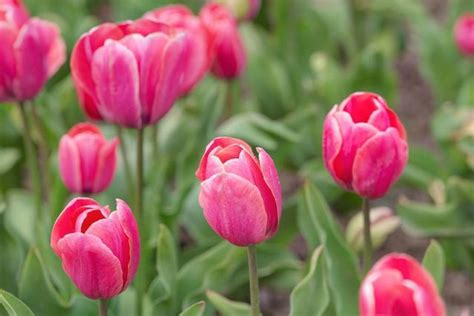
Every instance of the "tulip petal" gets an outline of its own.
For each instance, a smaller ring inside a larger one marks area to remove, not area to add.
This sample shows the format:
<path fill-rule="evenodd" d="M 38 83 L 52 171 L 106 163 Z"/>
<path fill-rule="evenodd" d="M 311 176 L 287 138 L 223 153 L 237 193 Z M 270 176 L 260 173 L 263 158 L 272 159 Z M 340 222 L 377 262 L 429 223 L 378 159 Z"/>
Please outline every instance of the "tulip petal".
<path fill-rule="evenodd" d="M 280 218 L 282 209 L 282 199 L 281 186 L 279 176 L 277 170 L 273 161 L 269 154 L 265 150 L 261 148 L 257 148 L 259 155 L 260 168 L 261 168 L 264 179 L 270 188 L 272 192 L 275 199 L 278 211 L 278 219 Z"/>
<path fill-rule="evenodd" d="M 82 178 L 82 192 L 90 193 L 94 192 L 93 190 L 94 182 L 96 181 L 95 177 L 97 173 L 99 155 L 101 150 L 106 143 L 106 140 L 101 137 L 97 137 L 95 134 L 87 133 L 82 133 L 74 137 L 74 142 L 76 145 L 79 153 L 80 161 L 80 171 Z"/>
<path fill-rule="evenodd" d="M 357 152 L 354 159 L 353 170 L 353 189 L 360 195 L 372 199 L 381 197 L 385 194 L 393 182 L 398 179 L 406 164 L 408 157 L 408 147 L 406 142 L 400 139 L 398 131 L 393 128 L 389 128 L 384 132 L 380 132 L 365 143 Z"/>
<path fill-rule="evenodd" d="M 140 259 L 140 239 L 138 227 L 136 220 L 133 214 L 128 205 L 123 201 L 119 199 L 116 200 L 117 206 L 117 211 L 113 212 L 110 218 L 115 221 L 119 222 L 124 232 L 128 239 L 130 255 L 129 253 L 129 259 L 128 273 L 127 277 L 124 281 L 124 288 L 126 288 L 130 282 L 132 282 L 138 267 Z"/>
<path fill-rule="evenodd" d="M 93 192 L 101 192 L 109 186 L 114 177 L 116 169 L 116 150 L 118 143 L 118 139 L 114 139 L 102 146 L 99 151 L 96 164 L 97 164 L 93 178 L 94 183 L 92 189 Z"/>
<path fill-rule="evenodd" d="M 256 244 L 266 239 L 267 233 L 267 216 L 261 194 L 255 186 L 241 177 L 231 174 L 218 174 L 201 183 L 201 189 L 199 197 L 199 204 L 203 208 L 205 218 L 214 231 L 223 238 L 238 246 L 246 246 Z"/>
<path fill-rule="evenodd" d="M 139 97 L 139 76 L 137 62 L 132 52 L 120 43 L 114 41 L 110 41 L 96 51 L 93 57 L 92 64 L 92 74 L 96 89 L 97 96 L 99 100 L 99 111 L 104 118 L 111 122 L 137 128 L 142 126 L 141 117 L 141 109 Z"/>
<path fill-rule="evenodd" d="M 6 23 L 0 23 L 0 90 L 0 102 L 5 101 L 9 98 L 13 91 L 9 91 L 12 89 L 12 82 L 15 77 L 16 73 L 16 68 L 15 53 L 13 48 L 15 40 L 17 36 L 17 32 L 14 27 Z"/>
<path fill-rule="evenodd" d="M 67 188 L 72 192 L 78 193 L 82 191 L 83 184 L 82 180 L 81 169 L 81 164 L 79 151 L 76 144 L 72 138 L 68 135 L 64 135 L 61 139 L 58 152 L 59 156 L 59 165 L 60 175 Z"/>
<path fill-rule="evenodd" d="M 336 105 L 327 116 L 324 122 L 323 135 L 323 143 L 322 147 L 324 162 L 326 168 L 330 173 L 335 180 L 342 186 L 347 187 L 338 177 L 335 171 L 334 166 L 334 161 L 341 149 L 342 145 L 342 133 L 340 128 L 338 122 L 334 116 L 336 109 Z"/>
<path fill-rule="evenodd" d="M 119 260 L 105 244 L 97 237 L 93 235 L 78 233 L 72 233 L 59 240 L 58 245 L 58 252 L 61 256 L 63 269 L 67 273 L 74 283 L 84 295 L 92 299 L 108 299 L 113 297 L 120 293 L 123 287 L 122 271 Z"/>

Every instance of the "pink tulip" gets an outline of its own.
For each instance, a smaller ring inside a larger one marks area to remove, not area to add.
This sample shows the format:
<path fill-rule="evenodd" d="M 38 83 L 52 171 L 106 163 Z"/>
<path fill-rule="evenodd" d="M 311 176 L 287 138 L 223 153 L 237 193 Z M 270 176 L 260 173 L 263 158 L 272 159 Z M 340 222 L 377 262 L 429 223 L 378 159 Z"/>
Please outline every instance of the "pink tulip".
<path fill-rule="evenodd" d="M 116 151 L 118 140 L 114 138 L 113 140 L 107 141 L 99 129 L 91 123 L 81 123 L 76 125 L 65 135 L 61 139 L 58 150 L 60 175 L 67 188 L 72 192 L 85 194 L 90 193 L 98 193 L 104 191 L 110 184 L 113 179 L 116 168 Z"/>
<path fill-rule="evenodd" d="M 133 22 L 129 21 L 119 24 L 105 23 L 94 28 L 80 38 L 74 48 L 71 59 L 71 70 L 80 102 L 87 116 L 92 119 L 103 120 L 128 127 L 141 128 L 147 125 L 156 123 L 170 110 L 175 101 L 182 91 L 182 85 L 185 67 L 186 49 L 188 42 L 187 36 L 181 32 L 177 32 L 170 27 L 147 19 L 141 19 Z"/>
<path fill-rule="evenodd" d="M 325 166 L 336 182 L 346 189 L 354 191 L 361 196 L 372 199 L 381 197 L 388 191 L 390 187 L 400 176 L 406 165 L 408 157 L 408 148 L 405 129 L 395 113 L 390 109 L 383 98 L 376 94 L 363 92 L 358 92 L 351 95 L 340 104 L 335 106 L 326 117 L 324 124 L 323 139 L 323 155 Z"/>
<path fill-rule="evenodd" d="M 455 26 L 455 31 L 454 29 L 456 43 L 460 52 L 467 56 L 474 56 L 474 13 L 466 13 L 458 19 Z"/>
<path fill-rule="evenodd" d="M 0 0 L 0 102 L 9 101 L 23 101 L 33 99 L 41 90 L 49 78 L 54 75 L 65 60 L 65 46 L 57 26 L 50 22 L 36 18 L 29 18 L 28 13 L 20 0 Z"/>
<path fill-rule="evenodd" d="M 94 200 L 89 198 L 76 198 L 71 201 L 60 214 L 55 223 L 52 230 L 50 243 L 53 250 L 61 259 L 63 268 L 66 273 L 83 294 L 92 299 L 109 299 L 124 291 L 134 278 L 140 259 L 140 244 L 138 228 L 133 214 L 129 207 L 124 201 L 117 199 L 117 210 L 111 213 L 108 206 L 103 207 Z"/>
<path fill-rule="evenodd" d="M 214 231 L 224 239 L 238 246 L 247 246 L 257 244 L 273 236 L 277 232 L 281 214 L 282 200 L 280 183 L 277 171 L 271 158 L 262 148 L 257 148 L 259 155 L 258 160 L 254 155 L 250 146 L 241 140 L 228 137 L 221 137 L 213 140 L 207 147 L 196 174 L 201 183 L 199 202 L 204 211 L 205 218 Z"/>
<path fill-rule="evenodd" d="M 194 16 L 192 12 L 185 5 L 169 5 L 147 13 L 144 17 L 148 19 L 169 25 L 180 31 L 185 32 L 188 36 L 188 44 L 187 55 L 183 61 L 185 63 L 184 68 L 185 75 L 183 79 L 181 96 L 189 93 L 204 76 L 207 72 L 210 66 L 210 56 L 208 40 L 208 35 L 206 30 L 198 17 Z"/>
<path fill-rule="evenodd" d="M 379 315 L 390 316 L 445 316 L 445 310 L 444 304 L 438 292 L 435 284 L 430 274 L 414 259 L 408 255 L 402 254 L 392 253 L 379 260 L 369 272 L 362 283 L 359 294 L 359 305 L 361 316 L 375 316 Z"/>
<path fill-rule="evenodd" d="M 246 53 L 239 32 L 237 23 L 230 10 L 218 3 L 212 2 L 204 6 L 200 14 L 201 20 L 208 31 L 210 36 L 210 43 L 213 57 L 212 70 L 213 74 L 221 78 L 229 80 L 240 76 L 246 65 Z"/>

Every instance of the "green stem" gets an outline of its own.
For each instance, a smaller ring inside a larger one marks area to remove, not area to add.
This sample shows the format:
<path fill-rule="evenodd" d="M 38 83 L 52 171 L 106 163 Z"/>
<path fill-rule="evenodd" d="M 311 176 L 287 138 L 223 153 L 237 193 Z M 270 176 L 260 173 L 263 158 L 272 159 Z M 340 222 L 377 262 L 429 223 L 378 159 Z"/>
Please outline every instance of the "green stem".
<path fill-rule="evenodd" d="M 99 300 L 99 316 L 107 316 L 108 312 L 107 305 L 107 300 L 101 300 L 103 299 Z"/>
<path fill-rule="evenodd" d="M 229 80 L 225 82 L 225 107 L 223 120 L 226 120 L 232 116 L 233 112 L 233 105 L 234 107 L 233 100 L 232 85 L 233 81 Z"/>
<path fill-rule="evenodd" d="M 364 220 L 363 230 L 364 234 L 364 273 L 367 273 L 371 266 L 372 262 L 372 251 L 373 251 L 371 235 L 370 210 L 370 202 L 368 198 L 363 198 L 362 203 L 363 220 Z"/>
<path fill-rule="evenodd" d="M 31 110 L 33 122 L 35 127 L 38 132 L 39 137 L 38 156 L 38 163 L 40 167 L 39 171 L 41 178 L 41 185 L 43 197 L 47 203 L 50 198 L 50 189 L 51 187 L 49 181 L 50 177 L 48 171 L 49 164 L 48 166 L 49 157 L 50 153 L 47 141 L 46 131 L 36 110 L 36 105 L 32 100 L 31 105 Z"/>
<path fill-rule="evenodd" d="M 158 124 L 156 124 L 152 126 L 152 161 L 156 161 L 159 154 L 159 131 Z"/>
<path fill-rule="evenodd" d="M 27 161 L 29 166 L 32 186 L 35 198 L 36 214 L 36 220 L 38 223 L 41 219 L 42 197 L 41 181 L 40 178 L 38 161 L 31 134 L 31 125 L 26 111 L 26 107 L 24 102 L 19 102 L 18 105 L 20 112 L 23 125 L 23 133 L 27 158 Z"/>
<path fill-rule="evenodd" d="M 136 211 L 139 227 L 142 234 L 142 257 L 144 257 L 143 254 L 147 245 L 147 240 L 145 232 L 146 231 L 145 227 L 143 212 L 142 208 L 143 202 L 143 150 L 144 132 L 144 128 L 137 129 L 137 145 L 136 178 L 136 198 L 135 213 Z M 145 283 L 146 265 L 145 258 L 142 258 L 144 264 L 139 268 L 137 278 L 136 304 L 137 308 L 137 316 L 142 315 L 142 304 L 143 298 L 145 291 Z"/>
<path fill-rule="evenodd" d="M 260 316 L 259 295 L 258 275 L 257 272 L 256 251 L 256 247 L 253 245 L 247 247 L 249 274 L 250 292 L 251 304 L 252 316 Z"/>
<path fill-rule="evenodd" d="M 135 196 L 134 190 L 133 179 L 130 162 L 128 156 L 128 152 L 122 126 L 118 125 L 117 126 L 117 135 L 120 141 L 120 149 L 124 167 L 126 181 L 127 183 L 128 191 L 131 196 Z"/>

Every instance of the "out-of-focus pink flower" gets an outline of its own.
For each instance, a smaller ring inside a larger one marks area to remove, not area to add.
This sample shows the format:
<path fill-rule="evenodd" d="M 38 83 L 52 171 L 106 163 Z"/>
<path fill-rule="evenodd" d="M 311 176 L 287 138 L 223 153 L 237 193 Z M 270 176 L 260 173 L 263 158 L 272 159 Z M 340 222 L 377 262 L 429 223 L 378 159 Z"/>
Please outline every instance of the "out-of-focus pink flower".
<path fill-rule="evenodd" d="M 459 51 L 463 54 L 467 56 L 474 56 L 474 13 L 466 13 L 459 18 L 456 23 L 454 31 L 456 44 L 457 44 Z"/>
<path fill-rule="evenodd" d="M 324 124 L 323 139 L 323 155 L 325 166 L 337 183 L 348 190 L 352 190 L 364 197 L 372 199 L 382 197 L 400 176 L 406 165 L 408 158 L 408 148 L 405 129 L 395 113 L 390 109 L 383 98 L 376 94 L 364 92 L 358 92 L 351 95 L 340 104 L 335 106 L 326 117 Z"/>
<path fill-rule="evenodd" d="M 210 66 L 210 55 L 207 31 L 202 24 L 199 18 L 193 15 L 192 11 L 183 5 L 169 5 L 147 13 L 144 17 L 155 21 L 169 25 L 180 31 L 185 32 L 188 37 L 188 47 L 186 51 L 186 56 L 183 58 L 185 75 L 184 75 L 181 94 L 185 95 L 189 93 L 208 71 Z"/>
<path fill-rule="evenodd" d="M 100 130 L 92 124 L 88 123 L 81 123 L 76 125 L 65 135 L 61 139 L 58 151 L 58 155 L 60 175 L 65 185 L 71 192 L 78 193 L 98 193 L 104 191 L 110 184 L 113 179 L 116 169 L 116 150 L 118 142 L 116 138 L 110 141 L 106 140 Z"/>
<path fill-rule="evenodd" d="M 445 310 L 444 304 L 438 292 L 435 284 L 430 274 L 414 259 L 408 255 L 402 254 L 392 253 L 379 260 L 369 272 L 362 283 L 359 294 L 359 303 L 361 316 L 375 316 L 379 315 L 392 316 L 445 316 Z"/>
<path fill-rule="evenodd" d="M 0 102 L 7 101 L 23 101 L 32 99 L 40 92 L 49 78 L 54 75 L 65 60 L 65 46 L 57 26 L 50 22 L 36 18 L 29 18 L 28 13 L 20 0 L 0 0 Z"/>
<path fill-rule="evenodd" d="M 87 116 L 92 119 L 106 121 L 128 127 L 141 128 L 147 125 L 156 123 L 170 110 L 175 101 L 182 91 L 182 85 L 187 56 L 188 38 L 184 33 L 175 30 L 169 26 L 147 19 L 141 19 L 136 21 L 130 21 L 119 24 L 105 23 L 94 28 L 80 38 L 74 48 L 71 59 L 71 70 L 80 102 Z"/>
<path fill-rule="evenodd" d="M 211 51 L 213 56 L 212 69 L 213 74 L 221 78 L 230 80 L 240 76 L 246 65 L 246 53 L 239 32 L 237 23 L 230 10 L 224 6 L 215 2 L 211 2 L 204 6 L 200 13 L 201 20 L 208 31 L 210 38 Z"/>
<path fill-rule="evenodd" d="M 134 278 L 140 259 L 140 242 L 137 224 L 134 216 L 128 205 L 124 201 L 117 199 L 117 210 L 111 213 L 108 207 L 99 205 L 95 200 L 88 198 L 76 198 L 69 203 L 58 217 L 52 229 L 50 244 L 55 253 L 61 258 L 63 269 L 83 294 L 92 299 L 109 299 L 124 291 Z"/>
<path fill-rule="evenodd" d="M 223 137 L 215 139 L 208 145 L 199 165 L 196 175 L 201 182 L 201 188 L 199 198 L 199 202 L 204 211 L 205 218 L 214 231 L 223 238 L 238 246 L 245 246 L 257 244 L 273 236 L 278 229 L 281 214 L 282 200 L 280 183 L 277 171 L 271 158 L 262 148 L 257 148 L 259 155 L 258 160 L 254 155 L 250 146 L 241 140 L 228 137 Z"/>
<path fill-rule="evenodd" d="M 240 21 L 253 19 L 258 13 L 260 9 L 261 5 L 261 0 L 212 0 L 224 5 L 231 10 L 236 19 Z"/>

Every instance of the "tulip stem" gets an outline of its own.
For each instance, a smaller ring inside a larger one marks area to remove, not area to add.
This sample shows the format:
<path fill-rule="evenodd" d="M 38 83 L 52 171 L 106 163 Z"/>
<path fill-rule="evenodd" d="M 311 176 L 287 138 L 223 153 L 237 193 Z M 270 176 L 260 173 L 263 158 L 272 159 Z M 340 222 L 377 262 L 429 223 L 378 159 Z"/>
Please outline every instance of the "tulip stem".
<path fill-rule="evenodd" d="M 144 244 L 143 249 L 146 247 L 147 241 L 145 231 L 146 231 L 145 227 L 143 212 L 142 208 L 143 202 L 143 150 L 144 132 L 144 128 L 139 128 L 137 131 L 137 142 L 136 181 L 136 209 L 139 226 L 139 228 L 142 233 L 142 244 Z M 137 278 L 136 301 L 137 312 L 137 316 L 142 315 L 142 304 L 143 298 L 145 291 L 145 275 L 146 263 L 139 268 Z M 142 258 L 143 254 L 144 250 L 142 250 Z"/>
<path fill-rule="evenodd" d="M 43 191 L 42 193 L 45 200 L 47 202 L 49 201 L 50 193 L 50 189 L 48 169 L 48 164 L 50 152 L 48 146 L 46 132 L 44 124 L 42 124 L 41 119 L 36 110 L 36 106 L 32 100 L 31 105 L 31 111 L 34 124 L 38 132 L 39 137 L 38 152 L 38 163 L 41 167 L 39 170 L 41 177 L 41 187 Z"/>
<path fill-rule="evenodd" d="M 372 262 L 372 244 L 370 222 L 370 202 L 368 198 L 362 198 L 362 208 L 364 224 L 363 226 L 364 238 L 364 273 L 367 273 L 371 266 Z"/>
<path fill-rule="evenodd" d="M 250 294 L 251 304 L 252 316 L 260 316 L 259 295 L 258 275 L 257 273 L 256 250 L 255 244 L 247 247 L 248 260 L 249 272 Z"/>
<path fill-rule="evenodd" d="M 120 143 L 120 149 L 124 167 L 125 175 L 126 180 L 129 193 L 132 197 L 134 196 L 133 177 L 130 162 L 128 156 L 128 152 L 127 148 L 123 131 L 123 127 L 119 125 L 117 125 L 117 133 Z"/>
<path fill-rule="evenodd" d="M 107 300 L 105 300 L 101 299 L 100 301 L 99 299 L 99 316 L 107 316 L 108 312 L 107 305 Z"/>
<path fill-rule="evenodd" d="M 26 158 L 29 166 L 31 179 L 32 188 L 34 193 L 35 198 L 36 214 L 36 220 L 37 222 L 41 220 L 42 196 L 41 182 L 40 178 L 39 169 L 39 162 L 37 158 L 36 151 L 32 140 L 31 129 L 31 125 L 26 111 L 26 107 L 25 103 L 20 101 L 18 105 L 20 112 L 24 130 L 23 135 L 25 144 L 25 148 L 27 157 Z"/>
<path fill-rule="evenodd" d="M 225 82 L 225 110 L 223 120 L 226 120 L 232 116 L 233 110 L 233 100 L 232 85 L 232 81 L 229 80 Z"/>

